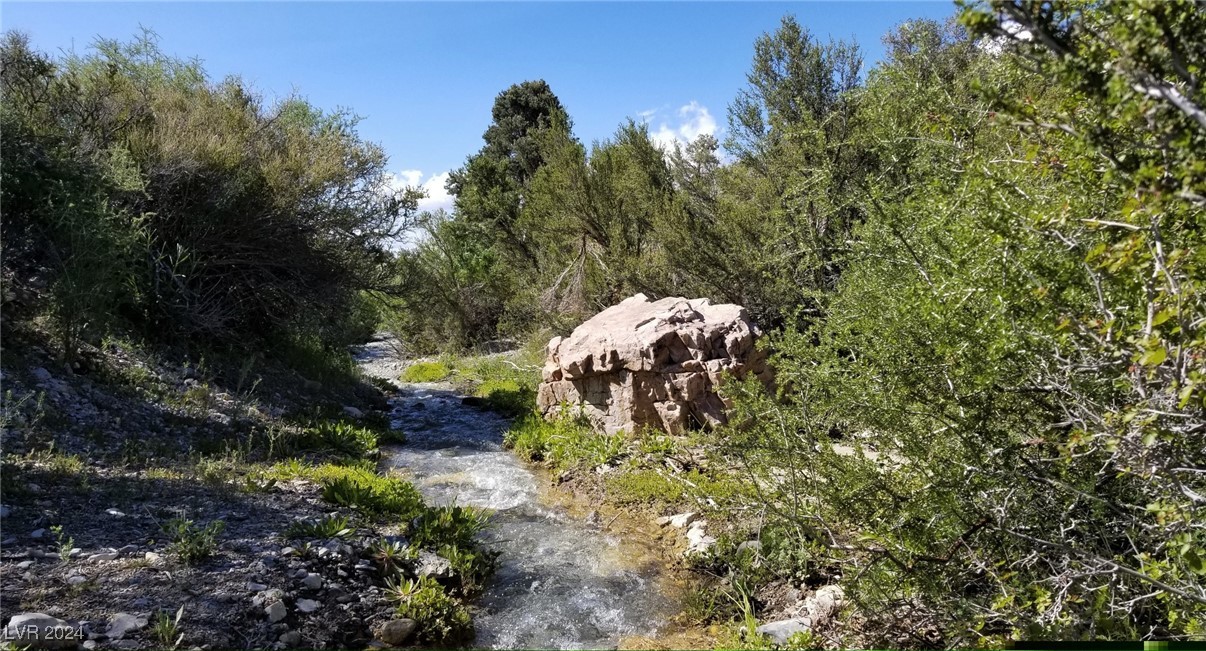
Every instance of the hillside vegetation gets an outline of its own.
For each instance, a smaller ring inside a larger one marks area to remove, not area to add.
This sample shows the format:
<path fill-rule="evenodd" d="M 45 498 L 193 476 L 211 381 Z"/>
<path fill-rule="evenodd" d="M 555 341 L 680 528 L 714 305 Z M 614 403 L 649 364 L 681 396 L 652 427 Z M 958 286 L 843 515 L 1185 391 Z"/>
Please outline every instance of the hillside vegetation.
<path fill-rule="evenodd" d="M 355 117 L 343 112 L 327 113 L 294 96 L 268 106 L 236 77 L 213 83 L 197 64 L 162 55 L 150 33 L 129 43 L 100 40 L 91 53 L 53 60 L 30 49 L 24 36 L 9 32 L 0 48 L 4 102 L 2 114 L 5 230 L 6 312 L 44 318 L 58 335 L 65 356 L 74 357 L 80 344 L 96 344 L 108 331 L 125 330 L 159 343 L 258 347 L 267 342 L 333 349 L 363 340 L 375 324 L 375 314 L 361 292 L 387 289 L 393 282 L 387 246 L 413 215 L 417 194 L 388 190 L 383 150 L 358 138 Z M 48 288 L 50 301 L 26 306 L 22 290 L 38 290 Z"/>

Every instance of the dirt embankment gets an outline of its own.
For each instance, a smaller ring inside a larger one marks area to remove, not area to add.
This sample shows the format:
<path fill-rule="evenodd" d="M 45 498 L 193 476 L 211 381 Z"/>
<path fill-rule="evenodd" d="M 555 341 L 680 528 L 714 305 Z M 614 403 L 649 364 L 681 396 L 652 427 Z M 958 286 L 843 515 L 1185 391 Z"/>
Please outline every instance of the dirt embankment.
<path fill-rule="evenodd" d="M 322 462 L 332 451 L 312 442 L 316 426 L 329 422 L 379 423 L 385 403 L 378 389 L 365 382 L 323 384 L 261 359 L 228 367 L 167 359 L 119 343 L 88 351 L 81 364 L 66 368 L 35 338 L 5 341 L 4 360 L 2 533 L 0 541 L 0 606 L 5 620 L 23 613 L 43 613 L 66 624 L 70 643 L 87 648 L 223 648 L 356 647 L 373 641 L 375 630 L 397 617 L 369 556 L 369 545 L 396 532 L 386 518 L 371 517 L 324 502 L 320 483 L 297 471 Z M 329 524 L 347 520 L 344 527 L 304 532 L 298 525 L 318 523 L 337 510 Z"/>

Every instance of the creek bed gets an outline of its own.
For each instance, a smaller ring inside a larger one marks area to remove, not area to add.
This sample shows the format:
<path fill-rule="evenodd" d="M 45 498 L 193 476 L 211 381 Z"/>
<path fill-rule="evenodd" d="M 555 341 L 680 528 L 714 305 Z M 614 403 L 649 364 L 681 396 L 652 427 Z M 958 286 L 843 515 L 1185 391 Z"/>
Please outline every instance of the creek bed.
<path fill-rule="evenodd" d="M 654 550 L 634 540 L 624 540 L 541 500 L 538 478 L 501 443 L 509 421 L 492 413 L 465 406 L 451 386 L 440 384 L 402 384 L 392 400 L 392 426 L 407 433 L 406 445 L 383 447 L 384 465 L 395 467 L 410 479 L 430 503 L 483 507 L 496 511 L 482 539 L 489 548 L 501 552 L 499 569 L 475 603 L 476 645 L 493 648 L 612 648 L 627 636 L 653 637 L 667 628 L 670 617 L 679 610 L 665 568 Z"/>

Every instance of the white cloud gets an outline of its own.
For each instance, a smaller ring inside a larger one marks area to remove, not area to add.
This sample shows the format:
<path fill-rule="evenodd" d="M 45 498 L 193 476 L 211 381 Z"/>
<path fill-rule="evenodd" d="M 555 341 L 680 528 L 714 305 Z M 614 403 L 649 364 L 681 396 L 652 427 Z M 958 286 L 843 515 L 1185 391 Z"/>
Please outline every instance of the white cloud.
<path fill-rule="evenodd" d="M 675 143 L 686 144 L 693 141 L 702 134 L 715 135 L 717 130 L 717 122 L 706 107 L 693 100 L 691 102 L 679 108 L 672 117 L 659 119 L 657 129 L 651 129 L 651 140 L 665 151 L 671 151 Z M 659 109 L 638 113 L 646 124 L 653 124 L 654 118 L 662 113 Z"/>
<path fill-rule="evenodd" d="M 396 191 L 409 187 L 422 189 L 428 195 L 419 201 L 419 209 L 423 211 L 435 211 L 439 209 L 451 210 L 453 203 L 453 198 L 445 188 L 450 172 L 446 171 L 430 175 L 424 180 L 423 171 L 410 169 L 387 174 L 389 186 Z"/>
<path fill-rule="evenodd" d="M 1000 36 L 983 38 L 976 45 L 989 54 L 995 56 L 1002 54 L 1011 40 L 1027 42 L 1033 41 L 1033 33 L 1027 29 L 1021 24 L 1007 17 L 1002 17 L 1000 25 L 1005 34 Z"/>
<path fill-rule="evenodd" d="M 448 192 L 445 186 L 449 176 L 450 172 L 447 171 L 430 176 L 422 185 L 427 194 L 426 198 L 419 201 L 420 210 L 433 211 L 440 209 L 451 210 L 453 205 L 453 198 Z"/>

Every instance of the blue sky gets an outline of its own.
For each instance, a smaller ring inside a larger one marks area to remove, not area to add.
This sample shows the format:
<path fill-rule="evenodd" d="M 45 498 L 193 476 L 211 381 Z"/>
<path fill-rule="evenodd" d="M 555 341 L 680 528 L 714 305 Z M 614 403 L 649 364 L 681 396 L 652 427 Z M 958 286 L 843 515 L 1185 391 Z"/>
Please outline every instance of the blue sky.
<path fill-rule="evenodd" d="M 881 36 L 895 24 L 916 17 L 945 18 L 955 11 L 951 1 L 922 2 L 661 2 L 420 3 L 414 2 L 320 3 L 316 2 L 96 3 L 0 3 L 0 27 L 27 32 L 38 49 L 85 51 L 97 36 L 127 39 L 146 26 L 159 34 L 162 50 L 181 57 L 199 57 L 212 79 L 238 73 L 269 100 L 297 92 L 321 108 L 347 107 L 364 117 L 359 133 L 384 146 L 399 182 L 426 187 L 432 195 L 423 207 L 447 206 L 442 177 L 480 147 L 494 97 L 509 85 L 529 79 L 545 78 L 569 111 L 578 137 L 587 142 L 608 137 L 626 117 L 646 121 L 662 141 L 713 131 L 723 139 L 726 108 L 744 82 L 757 35 L 774 29 L 783 14 L 792 13 L 817 36 L 858 40 L 870 65 L 882 55 Z"/>

